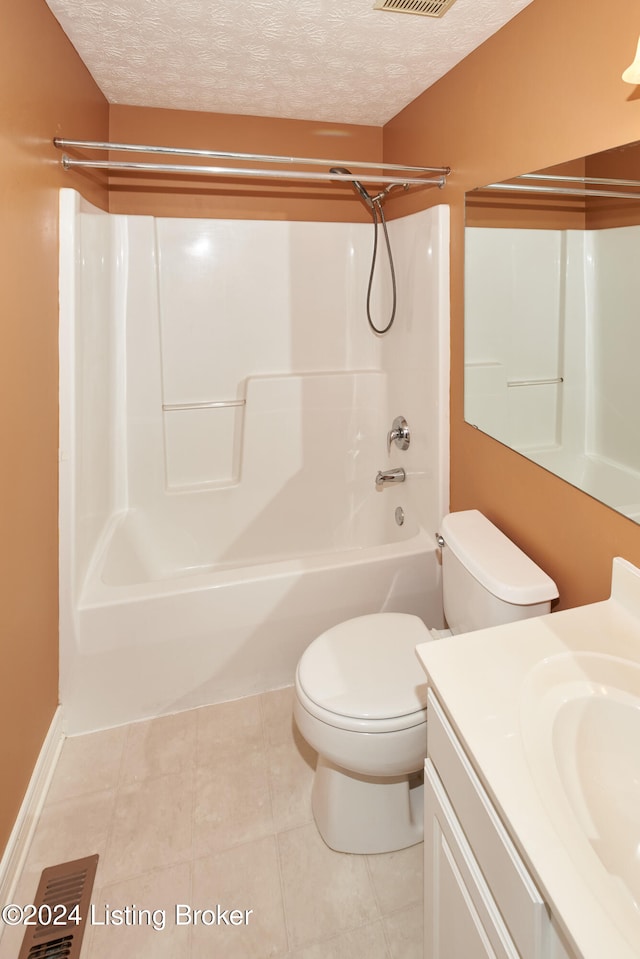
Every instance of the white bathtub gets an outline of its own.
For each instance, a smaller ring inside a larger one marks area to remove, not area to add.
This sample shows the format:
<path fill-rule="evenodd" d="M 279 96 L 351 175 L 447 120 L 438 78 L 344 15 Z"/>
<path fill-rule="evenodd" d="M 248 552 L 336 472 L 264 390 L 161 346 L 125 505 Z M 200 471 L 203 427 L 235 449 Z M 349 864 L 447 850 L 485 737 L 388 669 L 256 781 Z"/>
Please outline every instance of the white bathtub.
<path fill-rule="evenodd" d="M 63 190 L 61 205 L 60 443 L 60 696 L 67 733 L 79 733 L 257 693 L 292 683 L 300 653 L 317 634 L 346 618 L 382 610 L 413 612 L 435 627 L 442 625 L 440 572 L 433 535 L 446 508 L 448 493 L 448 216 L 442 207 L 392 223 L 400 309 L 393 333 L 379 340 L 370 333 L 363 310 L 370 258 L 370 227 L 362 224 L 301 224 L 110 217 Z M 396 415 L 405 415 L 411 427 L 411 449 L 387 451 L 386 436 Z M 376 471 L 403 466 L 407 482 L 376 492 Z M 405 525 L 395 524 L 396 507 L 404 509 Z"/>
<path fill-rule="evenodd" d="M 146 497 L 147 506 L 117 511 L 107 523 L 77 593 L 74 668 L 63 689 L 68 732 L 105 727 L 273 689 L 293 682 L 296 664 L 303 650 L 320 632 L 347 618 L 381 610 L 416 613 L 430 625 L 441 626 L 440 581 L 434 539 L 423 530 L 416 503 L 428 500 L 427 474 L 411 470 L 415 462 L 406 452 L 388 456 L 385 446 L 385 401 L 388 377 L 375 371 L 261 377 L 248 381 L 238 475 L 235 480 L 184 491 L 167 491 L 157 460 L 137 467 L 138 483 L 155 484 Z M 402 463 L 407 467 L 407 482 L 375 490 L 376 467 Z M 396 523 L 396 508 L 403 509 L 404 524 Z M 135 464 L 139 449 L 128 458 Z"/>
<path fill-rule="evenodd" d="M 299 655 L 318 633 L 347 618 L 377 611 L 414 612 L 431 625 L 441 626 L 440 572 L 433 539 L 418 526 L 406 492 L 388 488 L 369 497 L 368 509 L 381 512 L 378 528 L 385 542 L 287 558 L 279 557 L 187 570 L 172 573 L 160 567 L 140 532 L 147 525 L 132 513 L 120 518 L 105 541 L 104 548 L 87 581 L 76 614 L 78 644 L 71 686 L 65 690 L 67 731 L 72 732 L 103 727 L 248 695 L 292 683 Z M 403 527 L 395 526 L 394 511 L 401 504 L 406 516 Z"/>

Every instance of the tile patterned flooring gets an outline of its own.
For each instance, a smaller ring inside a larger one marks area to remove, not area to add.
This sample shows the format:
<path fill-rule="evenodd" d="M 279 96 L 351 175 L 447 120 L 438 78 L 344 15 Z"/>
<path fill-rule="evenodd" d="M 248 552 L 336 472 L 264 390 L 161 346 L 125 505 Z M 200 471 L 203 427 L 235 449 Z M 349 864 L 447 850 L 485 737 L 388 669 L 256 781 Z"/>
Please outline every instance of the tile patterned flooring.
<path fill-rule="evenodd" d="M 43 867 L 98 852 L 100 856 L 93 896 L 95 922 L 87 927 L 82 948 L 83 959 L 132 956 L 136 959 L 324 959 L 422 959 L 422 845 L 383 855 L 355 856 L 332 852 L 320 839 L 311 815 L 310 792 L 315 756 L 292 724 L 292 687 L 281 690 L 66 740 L 15 898 L 20 904 L 31 901 Z M 225 909 L 252 910 L 246 924 L 196 924 L 185 907 L 209 909 L 219 904 Z M 109 909 L 157 910 L 156 924 L 102 925 Z M 16 959 L 24 930 L 12 927 L 0 938 L 0 959 Z M 181 915 L 192 920 L 176 924 L 177 903 L 185 905 Z"/>

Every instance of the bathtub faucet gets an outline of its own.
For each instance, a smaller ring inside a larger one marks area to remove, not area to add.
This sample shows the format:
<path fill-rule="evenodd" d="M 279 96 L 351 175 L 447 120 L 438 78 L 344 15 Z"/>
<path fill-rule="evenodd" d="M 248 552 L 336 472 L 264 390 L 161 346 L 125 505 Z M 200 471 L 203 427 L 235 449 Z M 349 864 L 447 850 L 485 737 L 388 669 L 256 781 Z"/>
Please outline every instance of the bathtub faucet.
<path fill-rule="evenodd" d="M 404 482 L 406 478 L 406 474 L 404 468 L 393 468 L 383 471 L 378 471 L 375 482 L 376 489 L 380 491 L 387 485 Z"/>

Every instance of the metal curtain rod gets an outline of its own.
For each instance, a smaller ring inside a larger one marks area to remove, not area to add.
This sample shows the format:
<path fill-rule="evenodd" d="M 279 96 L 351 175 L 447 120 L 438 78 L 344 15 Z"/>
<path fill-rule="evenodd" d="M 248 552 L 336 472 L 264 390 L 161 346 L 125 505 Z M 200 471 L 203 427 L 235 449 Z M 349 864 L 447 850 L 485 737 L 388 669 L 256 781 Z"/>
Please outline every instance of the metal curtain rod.
<path fill-rule="evenodd" d="M 362 181 L 369 183 L 424 185 L 434 185 L 442 188 L 450 171 L 449 167 L 419 167 L 394 164 L 312 158 L 290 157 L 189 149 L 170 147 L 73 140 L 55 138 L 53 142 L 57 148 L 71 148 L 120 151 L 241 160 L 270 163 L 305 164 L 327 166 L 355 166 L 361 169 L 388 170 L 424 174 L 440 174 L 435 178 L 417 176 L 346 174 L 243 168 L 103 160 L 79 160 L 64 154 L 61 163 L 65 169 L 84 168 L 215 175 L 220 176 L 242 176 L 312 180 Z"/>
<path fill-rule="evenodd" d="M 586 190 L 568 188 L 519 184 L 496 183 L 487 185 L 486 187 L 476 188 L 476 190 L 498 190 L 515 191 L 529 193 L 539 193 L 579 197 L 589 197 L 587 196 L 627 199 L 640 199 L 640 193 L 627 193 L 614 191 Z"/>
<path fill-rule="evenodd" d="M 640 180 L 590 177 L 581 177 L 561 175 L 541 174 L 530 173 L 521 175 L 517 179 L 530 179 L 546 181 L 552 181 L 571 182 L 601 185 L 624 186 L 635 187 L 640 188 Z"/>
<path fill-rule="evenodd" d="M 217 159 L 230 159 L 277 163 L 311 164 L 325 166 L 352 165 L 360 168 L 383 169 L 422 173 L 433 173 L 447 175 L 451 172 L 449 167 L 430 167 L 406 166 L 395 164 L 367 162 L 352 160 L 332 160 L 324 158 L 307 158 L 205 150 L 160 146 L 73 140 L 58 138 L 54 138 L 53 143 L 57 148 L 75 148 L 149 153 Z"/>
<path fill-rule="evenodd" d="M 280 179 L 358 181 L 369 183 L 388 184 L 433 185 L 442 188 L 447 181 L 444 175 L 434 179 L 426 178 L 389 176 L 353 175 L 279 170 L 264 170 L 252 168 L 238 168 L 176 164 L 87 160 L 76 160 L 64 154 L 61 162 L 65 170 L 76 168 L 87 168 L 111 170 L 177 173 L 192 175 L 201 174 L 221 176 L 236 176 Z"/>

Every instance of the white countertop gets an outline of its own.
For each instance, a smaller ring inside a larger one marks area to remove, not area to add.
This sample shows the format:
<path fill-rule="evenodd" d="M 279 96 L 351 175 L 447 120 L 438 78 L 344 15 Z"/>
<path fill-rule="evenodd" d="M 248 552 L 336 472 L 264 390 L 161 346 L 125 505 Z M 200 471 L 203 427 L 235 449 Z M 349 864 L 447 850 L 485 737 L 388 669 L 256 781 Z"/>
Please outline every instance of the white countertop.
<path fill-rule="evenodd" d="M 640 955 L 640 905 L 615 875 L 607 870 L 557 790 L 560 780 L 553 773 L 546 782 L 536 754 L 536 738 L 549 739 L 553 727 L 538 716 L 536 697 L 542 688 L 540 677 L 550 667 L 569 663 L 571 680 L 578 677 L 594 686 L 592 670 L 586 674 L 580 663 L 613 662 L 611 656 L 640 665 L 640 571 L 624 560 L 615 559 L 611 598 L 607 601 L 498 627 L 422 644 L 416 648 L 430 683 L 526 863 L 558 924 L 580 959 L 638 959 Z M 631 668 L 632 694 L 640 700 L 640 669 Z M 640 884 L 640 850 L 630 857 Z M 561 800 L 553 805 L 554 794 Z"/>

